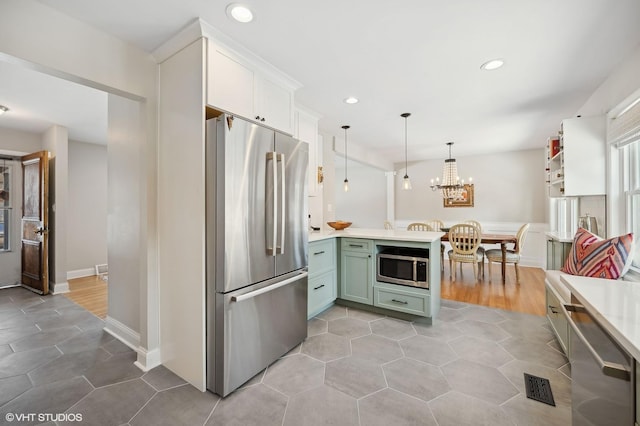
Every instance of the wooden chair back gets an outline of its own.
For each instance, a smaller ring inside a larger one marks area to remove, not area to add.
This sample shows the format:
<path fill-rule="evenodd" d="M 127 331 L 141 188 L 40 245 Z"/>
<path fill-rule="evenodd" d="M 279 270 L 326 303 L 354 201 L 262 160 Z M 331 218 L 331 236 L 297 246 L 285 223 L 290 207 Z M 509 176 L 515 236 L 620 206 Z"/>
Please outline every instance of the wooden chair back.
<path fill-rule="evenodd" d="M 455 254 L 466 255 L 471 255 L 476 253 L 481 241 L 481 237 L 480 232 L 476 226 L 471 224 L 464 223 L 462 224 L 457 224 L 451 227 L 449 231 L 449 242 Z"/>
<path fill-rule="evenodd" d="M 420 222 L 416 222 L 408 225 L 407 228 L 408 231 L 435 231 L 426 223 Z"/>
<path fill-rule="evenodd" d="M 530 225 L 529 223 L 525 223 L 525 224 L 521 226 L 516 235 L 516 239 L 517 241 L 514 248 L 514 251 L 519 254 L 525 242 L 528 231 Z"/>
<path fill-rule="evenodd" d="M 430 226 L 433 230 L 434 231 L 441 231 L 441 227 L 442 229 L 444 227 L 444 223 L 440 220 L 436 219 L 431 219 L 433 220 L 426 221 L 425 223 Z"/>
<path fill-rule="evenodd" d="M 482 228 L 481 223 L 475 220 L 467 220 L 462 223 L 467 224 L 469 224 L 473 225 L 477 227 L 479 232 L 482 233 Z"/>

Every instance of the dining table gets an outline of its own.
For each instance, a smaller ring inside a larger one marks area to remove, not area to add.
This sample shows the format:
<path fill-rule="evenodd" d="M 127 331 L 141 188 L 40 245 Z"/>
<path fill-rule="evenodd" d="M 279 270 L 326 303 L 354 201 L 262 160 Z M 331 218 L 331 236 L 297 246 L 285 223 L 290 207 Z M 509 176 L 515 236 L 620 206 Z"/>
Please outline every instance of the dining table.
<path fill-rule="evenodd" d="M 501 247 L 502 257 L 501 269 L 502 273 L 502 281 L 504 285 L 506 281 L 506 260 L 507 244 L 516 244 L 517 240 L 516 235 L 508 234 L 504 234 L 483 233 L 481 236 L 481 244 L 500 244 Z M 445 234 L 441 239 L 442 242 L 448 242 L 448 229 L 441 229 Z"/>

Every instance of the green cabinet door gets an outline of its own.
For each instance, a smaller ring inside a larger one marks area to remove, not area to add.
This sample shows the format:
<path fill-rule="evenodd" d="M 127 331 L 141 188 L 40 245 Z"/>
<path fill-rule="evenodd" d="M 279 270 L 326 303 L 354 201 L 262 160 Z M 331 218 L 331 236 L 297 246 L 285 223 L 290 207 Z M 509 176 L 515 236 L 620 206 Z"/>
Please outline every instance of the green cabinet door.
<path fill-rule="evenodd" d="M 565 262 L 571 251 L 572 246 L 572 242 L 565 242 L 549 239 L 547 242 L 547 270 L 558 270 L 563 267 Z"/>
<path fill-rule="evenodd" d="M 341 261 L 340 276 L 341 274 L 340 287 L 341 291 L 340 298 L 369 305 L 373 305 L 373 259 L 370 253 L 343 250 L 341 254 Z"/>

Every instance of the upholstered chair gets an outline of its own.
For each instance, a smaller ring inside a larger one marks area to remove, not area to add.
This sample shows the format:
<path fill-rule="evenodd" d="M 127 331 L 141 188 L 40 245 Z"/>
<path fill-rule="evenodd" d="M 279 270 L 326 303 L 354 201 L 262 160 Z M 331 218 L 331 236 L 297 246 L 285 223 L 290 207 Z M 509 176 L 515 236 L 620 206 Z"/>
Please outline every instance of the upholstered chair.
<path fill-rule="evenodd" d="M 516 235 L 516 243 L 513 250 L 506 250 L 505 262 L 514 264 L 516 275 L 516 282 L 519 283 L 519 270 L 518 265 L 522 255 L 520 253 L 524 244 L 528 230 L 530 225 L 527 223 L 520 227 Z M 485 255 L 489 263 L 489 274 L 491 278 L 491 262 L 502 263 L 502 253 L 501 249 L 485 250 Z"/>

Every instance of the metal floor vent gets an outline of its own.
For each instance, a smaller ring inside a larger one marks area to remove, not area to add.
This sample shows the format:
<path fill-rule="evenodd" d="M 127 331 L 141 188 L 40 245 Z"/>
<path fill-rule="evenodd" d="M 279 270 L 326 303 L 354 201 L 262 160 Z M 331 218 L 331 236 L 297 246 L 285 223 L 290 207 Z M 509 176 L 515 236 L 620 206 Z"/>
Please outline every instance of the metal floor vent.
<path fill-rule="evenodd" d="M 549 379 L 542 378 L 525 373 L 524 374 L 524 379 L 527 399 L 528 398 L 550 405 L 555 406 L 555 404 Z"/>

